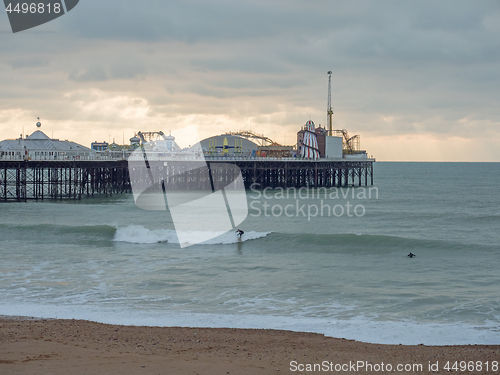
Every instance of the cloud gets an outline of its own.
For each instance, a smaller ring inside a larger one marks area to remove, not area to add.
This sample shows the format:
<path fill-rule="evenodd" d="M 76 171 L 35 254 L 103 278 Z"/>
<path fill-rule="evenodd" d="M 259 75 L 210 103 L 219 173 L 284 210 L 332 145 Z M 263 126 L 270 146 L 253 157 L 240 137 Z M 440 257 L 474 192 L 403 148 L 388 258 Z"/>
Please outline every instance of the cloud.
<path fill-rule="evenodd" d="M 31 58 L 27 58 L 16 60 L 12 60 L 5 63 L 10 66 L 13 70 L 14 69 L 39 68 L 48 66 L 49 62 L 49 60 L 45 58 L 39 58 L 35 57 Z"/>
<path fill-rule="evenodd" d="M 132 79 L 146 73 L 146 69 L 142 64 L 134 62 L 128 61 L 118 61 L 111 64 L 109 71 L 110 71 L 110 77 L 113 79 Z"/>
<path fill-rule="evenodd" d="M 0 130 L 8 137 L 17 137 L 23 121 L 28 127 L 38 115 L 58 131 L 68 131 L 67 136 L 86 144 L 103 133 L 131 133 L 149 128 L 166 130 L 190 124 L 200 125 L 204 136 L 228 130 L 250 128 L 259 132 L 284 134 L 286 143 L 294 142 L 296 132 L 310 116 L 318 124 L 326 124 L 327 71 L 332 70 L 332 97 L 335 126 L 361 135 L 373 154 L 396 160 L 405 147 L 391 155 L 383 137 L 405 138 L 408 149 L 431 153 L 420 143 L 423 138 L 444 139 L 464 145 L 456 139 L 481 139 L 486 133 L 491 140 L 500 141 L 500 48 L 499 9 L 497 1 L 438 1 L 303 1 L 293 0 L 238 2 L 226 0 L 150 1 L 87 0 L 63 17 L 34 29 L 32 33 L 2 34 L 0 40 Z M 369 139 L 379 139 L 381 144 L 373 143 Z M 500 160 L 496 152 L 491 157 Z M 7 19 L 0 14 L 0 22 Z"/>
<path fill-rule="evenodd" d="M 68 79 L 75 82 L 97 82 L 104 81 L 108 80 L 108 77 L 104 70 L 101 66 L 93 66 L 84 71 L 75 70 L 70 73 Z"/>

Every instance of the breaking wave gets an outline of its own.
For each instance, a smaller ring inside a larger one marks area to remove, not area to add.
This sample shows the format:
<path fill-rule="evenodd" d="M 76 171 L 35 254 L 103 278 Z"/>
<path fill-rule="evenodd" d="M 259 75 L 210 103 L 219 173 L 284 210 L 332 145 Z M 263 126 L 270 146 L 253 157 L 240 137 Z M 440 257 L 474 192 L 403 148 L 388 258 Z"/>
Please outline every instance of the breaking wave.
<path fill-rule="evenodd" d="M 179 241 L 175 230 L 169 229 L 157 229 L 151 230 L 139 225 L 130 225 L 126 227 L 117 228 L 114 239 L 117 242 L 125 242 L 137 244 L 149 244 L 165 242 L 179 244 Z M 210 240 L 205 241 L 201 244 L 232 244 L 238 242 L 236 235 L 232 230 L 231 232 L 224 233 Z M 265 237 L 273 232 L 263 232 L 247 231 L 244 235 L 241 241 L 243 242 L 257 239 Z M 199 239 L 206 238 L 206 233 L 199 231 L 188 231 L 189 236 L 192 240 L 189 244 L 199 244 Z"/>

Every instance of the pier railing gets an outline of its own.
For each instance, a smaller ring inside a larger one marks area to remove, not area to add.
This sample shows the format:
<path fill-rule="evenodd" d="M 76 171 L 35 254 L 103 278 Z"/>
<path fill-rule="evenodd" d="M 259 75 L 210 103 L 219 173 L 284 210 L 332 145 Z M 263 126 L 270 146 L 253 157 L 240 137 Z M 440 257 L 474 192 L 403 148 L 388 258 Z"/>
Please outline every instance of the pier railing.
<path fill-rule="evenodd" d="M 106 153 L 102 153 L 92 156 L 86 155 L 78 155 L 74 156 L 68 155 L 54 155 L 54 156 L 30 154 L 26 156 L 18 155 L 0 155 L 0 161 L 115 161 L 138 160 L 142 158 L 134 153 L 117 151 Z M 203 158 L 208 161 L 239 161 L 243 160 L 258 161 L 302 161 L 300 162 L 309 161 L 315 162 L 330 161 L 349 161 L 353 160 L 360 161 L 374 161 L 374 159 L 359 158 L 347 155 L 343 158 L 332 158 L 306 159 L 299 157 L 260 157 L 245 155 L 219 156 L 215 155 L 209 155 L 205 154 Z M 147 154 L 150 160 L 161 161 L 194 159 L 201 159 L 201 155 L 197 156 L 189 153 L 185 153 L 169 154 L 156 152 Z"/>

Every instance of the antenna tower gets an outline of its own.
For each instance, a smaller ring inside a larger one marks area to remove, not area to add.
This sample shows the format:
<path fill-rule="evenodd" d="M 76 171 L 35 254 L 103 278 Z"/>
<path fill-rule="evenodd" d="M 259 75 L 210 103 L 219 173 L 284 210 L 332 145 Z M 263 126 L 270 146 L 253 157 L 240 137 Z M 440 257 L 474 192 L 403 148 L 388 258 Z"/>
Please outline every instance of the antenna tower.
<path fill-rule="evenodd" d="M 328 135 L 332 137 L 332 119 L 333 113 L 331 101 L 331 79 L 332 71 L 328 71 L 327 74 L 329 75 L 328 86 L 328 96 L 327 113 L 328 131 Z"/>

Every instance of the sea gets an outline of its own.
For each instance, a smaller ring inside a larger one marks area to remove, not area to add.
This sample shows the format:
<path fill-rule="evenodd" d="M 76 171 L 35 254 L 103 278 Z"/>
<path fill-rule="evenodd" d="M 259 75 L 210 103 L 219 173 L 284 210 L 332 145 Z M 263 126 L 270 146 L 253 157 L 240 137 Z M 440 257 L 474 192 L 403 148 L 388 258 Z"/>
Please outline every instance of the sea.
<path fill-rule="evenodd" d="M 126 325 L 255 328 L 316 332 L 331 336 L 373 343 L 442 345 L 461 344 L 500 344 L 500 163 L 443 163 L 375 162 L 373 186 L 324 189 L 252 189 L 247 191 L 248 216 L 238 227 L 245 232 L 240 242 L 232 230 L 202 244 L 196 239 L 204 234 L 192 229 L 192 246 L 180 246 L 169 211 L 149 211 L 136 207 L 132 193 L 79 200 L 0 203 L 0 315 L 87 320 Z"/>

